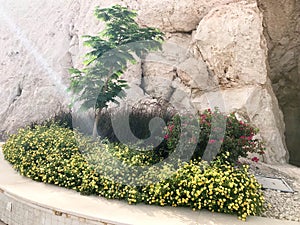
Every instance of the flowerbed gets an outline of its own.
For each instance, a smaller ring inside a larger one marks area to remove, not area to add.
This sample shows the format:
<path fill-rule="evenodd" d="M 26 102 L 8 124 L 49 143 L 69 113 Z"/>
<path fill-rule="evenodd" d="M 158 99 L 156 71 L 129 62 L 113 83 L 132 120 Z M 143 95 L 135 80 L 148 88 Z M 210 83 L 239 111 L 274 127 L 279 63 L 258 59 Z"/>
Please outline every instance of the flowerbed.
<path fill-rule="evenodd" d="M 240 219 L 245 220 L 248 215 L 257 215 L 261 213 L 264 201 L 259 185 L 253 176 L 249 174 L 247 166 L 237 167 L 225 160 L 231 156 L 229 152 L 223 152 L 221 156 L 210 164 L 196 159 L 186 162 L 179 161 L 176 165 L 164 162 L 164 158 L 158 158 L 154 151 L 137 149 L 132 146 L 110 143 L 106 141 L 93 141 L 75 131 L 54 124 L 52 125 L 39 125 L 32 128 L 20 129 L 18 133 L 11 136 L 3 146 L 4 156 L 13 166 L 21 174 L 34 180 L 54 184 L 77 191 L 83 194 L 99 195 L 107 198 L 122 199 L 131 204 L 142 203 L 160 205 L 182 206 L 189 207 L 194 210 L 203 208 L 213 211 L 233 214 L 237 214 Z M 149 168 L 141 172 L 140 168 Z"/>

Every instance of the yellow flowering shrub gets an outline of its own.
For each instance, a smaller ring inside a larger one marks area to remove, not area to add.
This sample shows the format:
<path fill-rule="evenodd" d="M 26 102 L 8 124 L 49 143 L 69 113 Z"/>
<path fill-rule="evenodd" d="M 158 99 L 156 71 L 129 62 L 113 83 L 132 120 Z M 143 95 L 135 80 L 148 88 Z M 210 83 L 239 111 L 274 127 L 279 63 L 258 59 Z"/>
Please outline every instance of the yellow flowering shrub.
<path fill-rule="evenodd" d="M 34 180 L 72 189 L 84 194 L 92 194 L 114 199 L 124 199 L 130 204 L 143 202 L 147 204 L 178 206 L 190 207 L 194 210 L 204 208 L 214 212 L 237 214 L 240 219 L 245 220 L 248 215 L 258 215 L 262 211 L 264 200 L 260 187 L 253 175 L 249 175 L 247 166 L 237 167 L 217 160 L 210 164 L 194 160 L 187 163 L 180 162 L 176 165 L 162 162 L 162 167 L 158 168 L 157 163 L 160 159 L 155 158 L 151 151 L 141 151 L 131 146 L 113 144 L 106 141 L 95 142 L 67 128 L 63 128 L 53 123 L 53 125 L 38 125 L 33 128 L 20 129 L 18 133 L 11 136 L 3 146 L 3 152 L 5 157 L 19 173 Z M 140 168 L 145 165 L 148 169 L 141 174 Z M 115 178 L 127 178 L 125 182 Z"/>
<path fill-rule="evenodd" d="M 84 179 L 91 176 L 94 170 L 91 167 L 82 156 L 79 150 L 77 141 L 72 130 L 60 127 L 57 125 L 43 126 L 36 126 L 32 129 L 28 128 L 19 130 L 17 134 L 12 135 L 3 146 L 3 151 L 5 159 L 9 161 L 20 174 L 37 181 L 54 184 L 79 191 L 84 191 L 81 185 Z"/>
<path fill-rule="evenodd" d="M 219 212 L 232 214 L 236 213 L 240 219 L 245 220 L 248 215 L 259 215 L 263 208 L 264 199 L 259 185 L 254 176 L 248 173 L 248 166 L 243 166 L 242 168 L 234 167 L 229 164 L 220 164 L 216 162 L 210 165 L 200 162 L 194 160 L 184 164 L 169 178 L 156 183 L 144 187 L 142 191 L 143 195 L 142 199 L 149 204 L 180 206 L 187 206 L 192 208 L 193 210 L 205 208 L 213 212 Z"/>

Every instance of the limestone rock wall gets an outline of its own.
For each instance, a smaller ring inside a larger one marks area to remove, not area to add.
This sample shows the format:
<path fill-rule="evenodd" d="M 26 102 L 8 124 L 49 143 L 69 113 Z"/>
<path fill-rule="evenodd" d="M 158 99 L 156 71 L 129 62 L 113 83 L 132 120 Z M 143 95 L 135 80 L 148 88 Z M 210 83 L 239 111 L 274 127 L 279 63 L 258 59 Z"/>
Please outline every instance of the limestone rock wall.
<path fill-rule="evenodd" d="M 1 123 L 0 128 L 0 132 L 2 135 L 6 132 L 15 132 L 17 128 L 34 121 L 40 121 L 47 117 L 67 108 L 67 104 L 66 97 L 64 92 L 65 86 L 68 82 L 68 75 L 67 68 L 72 64 L 68 52 L 70 41 L 68 30 L 68 25 L 71 19 L 65 15 L 68 8 L 63 8 L 57 3 L 46 1 L 12 1 L 1 1 L 0 16 L 0 31 L 1 35 L 0 42 L 1 49 L 0 54 L 0 106 L 0 119 Z"/>
<path fill-rule="evenodd" d="M 217 7 L 210 11 L 201 21 L 196 32 L 195 37 L 196 45 L 202 56 L 212 70 L 219 81 L 219 85 L 224 99 L 226 111 L 240 110 L 246 112 L 252 122 L 257 126 L 261 128 L 261 134 L 268 147 L 267 161 L 277 161 L 284 160 L 286 156 L 286 152 L 284 142 L 284 125 L 282 121 L 283 117 L 278 107 L 278 103 L 272 91 L 267 72 L 268 63 L 267 60 L 267 44 L 263 34 L 263 29 L 262 24 L 263 18 L 257 6 L 256 1 L 243 1 Z"/>
<path fill-rule="evenodd" d="M 300 141 L 299 137 L 300 133 L 299 125 L 300 121 L 300 97 L 299 93 L 300 89 L 300 0 L 294 0 L 284 1 L 278 0 L 275 5 L 273 0 L 258 0 L 259 7 L 264 16 L 264 33 L 267 40 L 269 52 L 268 58 L 269 66 L 269 76 L 272 82 L 272 86 L 284 115 L 284 119 L 286 126 L 286 141 L 290 154 L 290 162 L 297 165 L 300 165 L 300 153 L 299 149 Z"/>
<path fill-rule="evenodd" d="M 76 0 L 72 1 L 62 0 L 53 1 L 41 0 L 24 0 L 8 1 L 0 0 L 0 32 L 4 34 L 0 39 L 0 88 L 1 92 L 0 133 L 8 132 L 13 133 L 20 127 L 35 121 L 44 119 L 62 110 L 68 110 L 67 106 L 70 96 L 65 90 L 68 85 L 68 67 L 81 67 L 82 57 L 87 50 L 82 44 L 82 34 L 97 34 L 105 26 L 93 16 L 94 6 L 106 7 L 118 3 L 138 11 L 137 21 L 142 25 L 158 27 L 167 34 L 162 52 L 150 54 L 145 60 L 131 67 L 124 77 L 129 80 L 131 88 L 128 92 L 127 102 L 162 97 L 170 102 L 177 109 L 203 110 L 217 106 L 223 111 L 229 112 L 236 110 L 247 116 L 251 122 L 260 128 L 262 137 L 268 146 L 268 150 L 264 160 L 268 162 L 284 163 L 288 158 L 284 140 L 284 125 L 282 116 L 268 76 L 268 57 L 267 46 L 263 31 L 263 17 L 255 0 L 240 0 L 186 1 L 164 0 L 159 1 L 141 0 L 126 0 L 92 1 Z"/>

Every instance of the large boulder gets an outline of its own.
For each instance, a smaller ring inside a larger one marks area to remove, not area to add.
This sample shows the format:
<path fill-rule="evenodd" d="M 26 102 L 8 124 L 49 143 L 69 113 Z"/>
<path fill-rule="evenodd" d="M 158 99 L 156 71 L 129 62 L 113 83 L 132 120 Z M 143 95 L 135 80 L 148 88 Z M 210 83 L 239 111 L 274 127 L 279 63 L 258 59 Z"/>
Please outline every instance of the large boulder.
<path fill-rule="evenodd" d="M 262 15 L 257 6 L 256 1 L 243 1 L 219 6 L 211 10 L 200 22 L 194 37 L 196 49 L 207 63 L 218 79 L 220 88 L 218 96 L 215 92 L 209 92 L 202 96 L 198 97 L 194 100 L 202 109 L 204 99 L 212 99 L 219 97 L 219 105 L 223 102 L 225 110 L 228 112 L 237 110 L 246 112 L 252 122 L 261 129 L 261 134 L 267 145 L 268 149 L 265 159 L 268 162 L 285 162 L 288 158 L 284 140 L 284 130 L 283 117 L 269 81 L 267 70 L 268 66 L 267 61 L 268 58 L 266 41 L 263 35 L 263 29 L 262 25 L 263 19 Z"/>
<path fill-rule="evenodd" d="M 265 84 L 267 77 L 267 68 L 266 64 L 267 54 L 267 49 L 265 39 L 263 36 L 262 16 L 254 0 L 252 3 L 241 1 L 243 2 L 219 6 L 210 11 L 201 21 L 194 36 L 198 49 L 201 51 L 204 58 L 208 63 L 218 78 L 220 85 L 226 88 L 246 85 L 251 84 Z"/>
<path fill-rule="evenodd" d="M 225 5 L 235 1 L 236 0 L 190 0 L 186 1 L 170 0 L 152 1 L 154 0 L 124 0 L 126 5 L 133 9 L 138 10 L 139 15 L 138 19 L 139 19 L 140 24 L 147 26 L 153 26 L 159 28 L 164 31 L 173 33 L 180 32 L 184 32 L 189 33 L 196 29 L 197 26 L 203 17 L 212 9 L 217 6 L 221 5 Z"/>

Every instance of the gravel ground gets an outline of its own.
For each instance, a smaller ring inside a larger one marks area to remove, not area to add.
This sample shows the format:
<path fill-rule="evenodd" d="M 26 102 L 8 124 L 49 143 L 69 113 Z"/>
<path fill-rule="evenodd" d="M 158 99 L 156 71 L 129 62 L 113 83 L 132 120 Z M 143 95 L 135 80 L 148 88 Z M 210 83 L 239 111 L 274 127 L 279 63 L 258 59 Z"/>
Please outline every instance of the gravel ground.
<path fill-rule="evenodd" d="M 300 168 L 289 165 L 270 165 L 258 162 L 257 163 L 247 160 L 250 165 L 250 171 L 256 175 L 260 175 L 270 177 L 283 178 L 286 182 L 295 192 L 293 193 L 288 193 L 282 192 L 275 190 L 263 190 L 266 203 L 266 210 L 262 216 L 270 218 L 274 218 L 284 220 L 288 220 L 300 222 Z"/>

